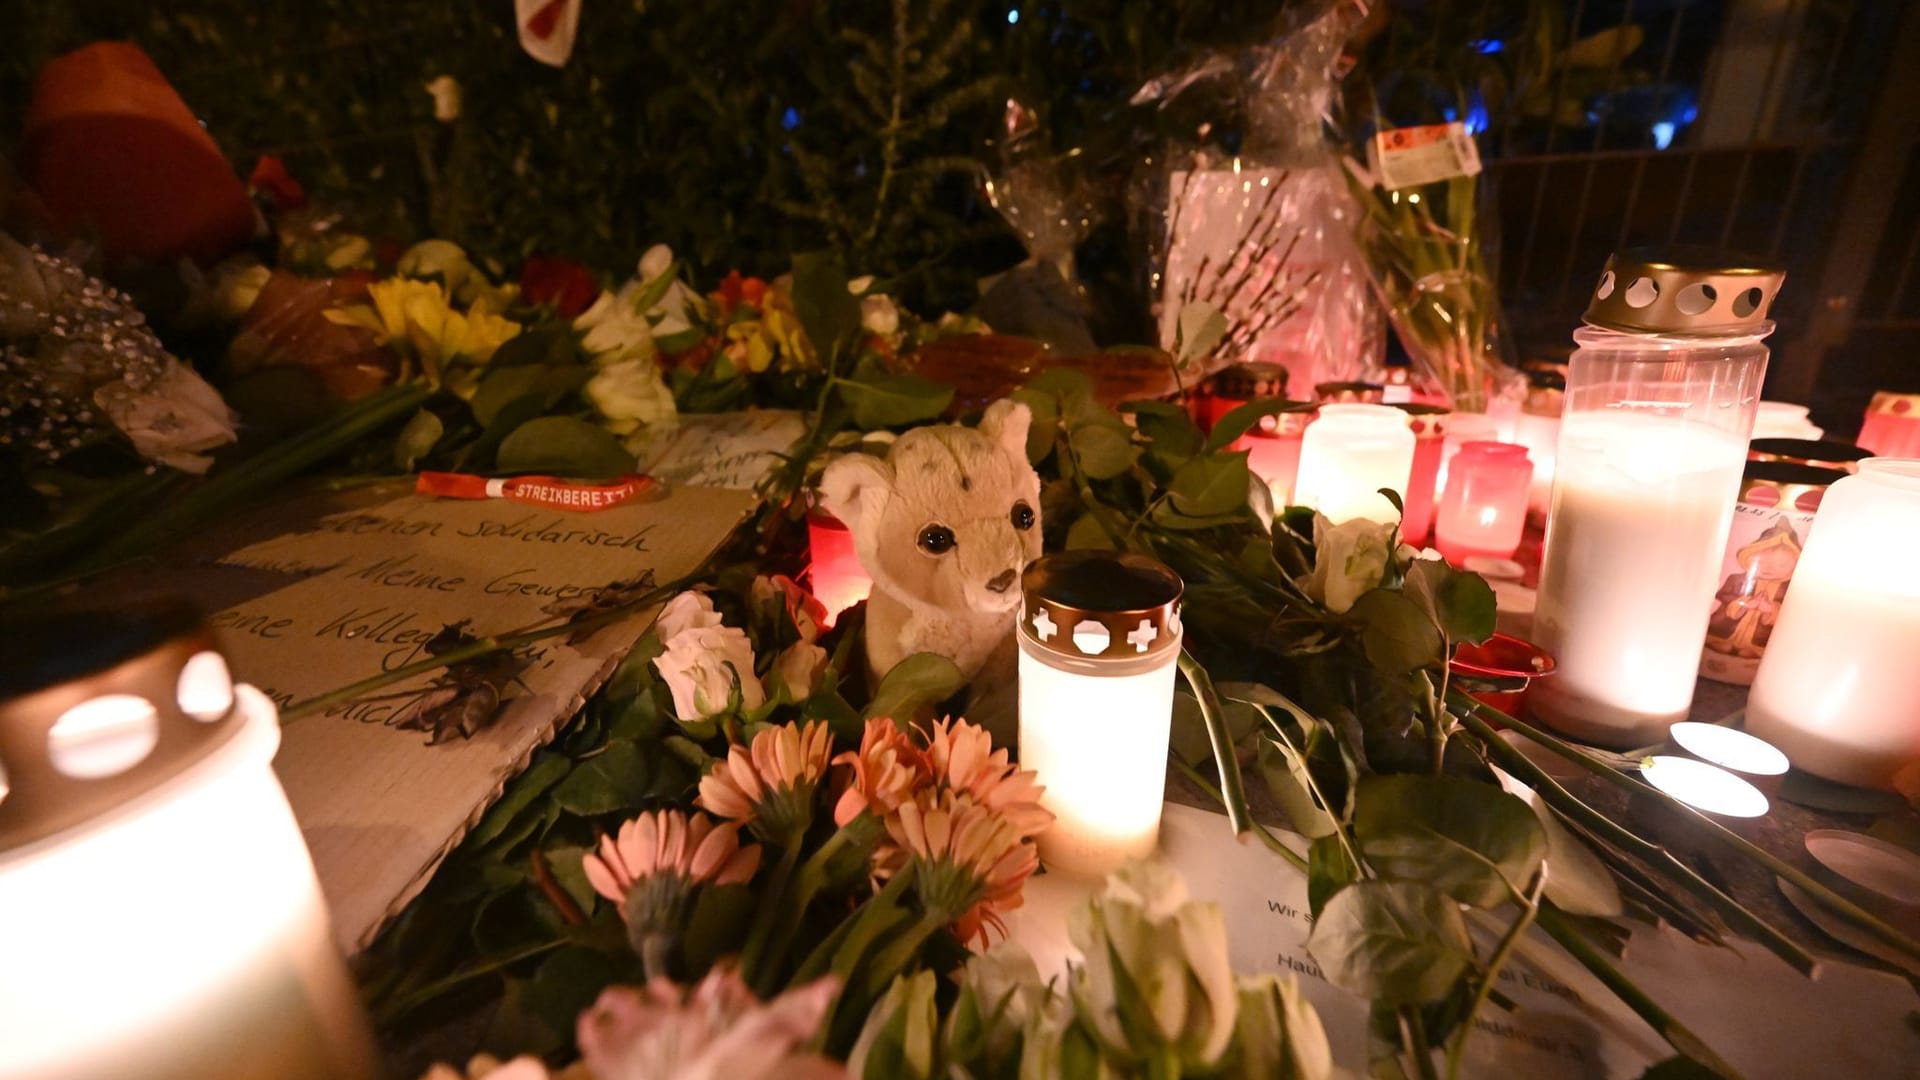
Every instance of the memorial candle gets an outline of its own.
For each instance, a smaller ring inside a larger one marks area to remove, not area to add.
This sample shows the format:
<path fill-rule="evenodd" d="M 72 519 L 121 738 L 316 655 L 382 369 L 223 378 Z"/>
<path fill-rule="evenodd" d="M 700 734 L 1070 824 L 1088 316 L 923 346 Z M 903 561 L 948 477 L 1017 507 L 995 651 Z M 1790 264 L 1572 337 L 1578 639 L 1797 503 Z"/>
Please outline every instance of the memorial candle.
<path fill-rule="evenodd" d="M 820 511 L 813 511 L 808 517 L 809 557 L 808 582 L 810 589 L 826 610 L 826 626 L 832 627 L 840 613 L 868 598 L 873 581 L 860 562 L 851 532 L 844 523 Z"/>
<path fill-rule="evenodd" d="M 331 937 L 329 921 L 302 837 L 269 763 L 280 738 L 277 711 L 261 691 L 230 682 L 224 661 L 190 612 L 165 607 L 85 617 L 47 616 L 8 640 L 26 653 L 0 693 L 0 1075 L 50 1079 L 218 1076 L 247 1080 L 370 1077 L 378 1073 L 355 991 Z"/>
<path fill-rule="evenodd" d="M 1335 523 L 1361 518 L 1388 523 L 1398 522 L 1400 515 L 1378 489 L 1386 488 L 1404 495 L 1411 474 L 1416 441 L 1405 414 L 1396 407 L 1373 404 L 1327 404 L 1320 407 L 1318 417 L 1307 429 L 1302 447 L 1294 503 L 1316 509 Z"/>
<path fill-rule="evenodd" d="M 1509 559 L 1518 547 L 1525 525 L 1532 468 L 1526 447 L 1512 444 L 1478 441 L 1464 444 L 1450 464 L 1448 482 L 1440 500 L 1435 531 L 1436 547 L 1451 564 L 1462 567 L 1473 556 Z"/>
<path fill-rule="evenodd" d="M 1629 251 L 1610 260 L 1587 310 L 1569 372 L 1532 637 L 1558 660 L 1557 676 L 1539 687 L 1529 703 L 1538 719 L 1570 735 L 1619 748 L 1655 742 L 1689 710 L 1767 356 L 1762 340 L 1773 327 L 1764 316 L 1784 274 L 1778 270 L 1702 263 L 1693 251 L 1672 255 Z"/>
<path fill-rule="evenodd" d="M 1860 473 L 1834 481 L 1822 500 L 1754 682 L 1747 709 L 1747 729 L 1780 747 L 1797 768 L 1834 780 L 1865 786 L 1891 787 L 1897 775 L 1920 764 L 1920 693 L 1916 693 L 1914 666 L 1920 655 L 1920 565 L 1912 554 L 1920 529 L 1920 459 L 1873 458 L 1861 463 Z"/>
<path fill-rule="evenodd" d="M 1023 574 L 1024 601 L 1017 636 L 1020 651 L 1018 747 L 1022 767 L 1034 770 L 1045 789 L 1041 802 L 1056 819 L 1037 839 L 1041 860 L 1052 870 L 1100 877 L 1130 859 L 1151 855 L 1157 846 L 1170 735 L 1175 671 L 1180 651 L 1180 578 L 1164 565 L 1143 556 L 1076 549 L 1035 560 Z"/>
<path fill-rule="evenodd" d="M 1312 413 L 1295 412 L 1265 417 L 1252 429 L 1231 444 L 1231 450 L 1247 451 L 1249 469 L 1268 486 L 1276 511 L 1292 503 L 1305 431 L 1312 418 Z"/>

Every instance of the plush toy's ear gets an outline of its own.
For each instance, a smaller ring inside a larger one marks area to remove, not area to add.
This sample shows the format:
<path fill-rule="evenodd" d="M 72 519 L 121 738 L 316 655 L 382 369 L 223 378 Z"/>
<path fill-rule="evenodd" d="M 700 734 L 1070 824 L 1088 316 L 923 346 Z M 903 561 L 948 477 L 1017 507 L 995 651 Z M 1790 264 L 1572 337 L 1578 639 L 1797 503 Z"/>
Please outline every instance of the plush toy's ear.
<path fill-rule="evenodd" d="M 877 508 L 883 499 L 892 492 L 894 473 L 892 466 L 880 458 L 859 452 L 841 454 L 827 465 L 819 485 L 826 511 L 847 525 L 857 538 L 866 530 L 868 508 Z"/>
<path fill-rule="evenodd" d="M 979 426 L 980 431 L 1004 447 L 1007 452 L 1022 461 L 1027 461 L 1027 442 L 1031 419 L 1031 412 L 1026 404 L 1009 399 L 1002 399 L 989 404 Z"/>

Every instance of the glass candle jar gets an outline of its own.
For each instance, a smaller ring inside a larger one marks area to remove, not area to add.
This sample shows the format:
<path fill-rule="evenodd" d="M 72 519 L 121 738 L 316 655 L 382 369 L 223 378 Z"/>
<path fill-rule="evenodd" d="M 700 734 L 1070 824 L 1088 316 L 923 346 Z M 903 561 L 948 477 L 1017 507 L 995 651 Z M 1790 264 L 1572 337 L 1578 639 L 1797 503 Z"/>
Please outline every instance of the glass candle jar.
<path fill-rule="evenodd" d="M 868 598 L 873 582 L 859 559 L 851 532 L 843 522 L 821 511 L 810 512 L 808 519 L 809 554 L 808 582 L 810 589 L 826 610 L 826 627 L 832 627 L 840 613 Z"/>
<path fill-rule="evenodd" d="M 1920 687 L 1913 670 L 1920 657 L 1920 564 L 1912 555 L 1920 530 L 1920 459 L 1873 458 L 1861 463 L 1860 473 L 1834 481 L 1823 498 L 1754 682 L 1747 706 L 1747 729 L 1782 749 L 1796 767 L 1829 779 L 1862 786 L 1891 787 L 1896 774 L 1920 763 Z"/>
<path fill-rule="evenodd" d="M 1023 609 L 1016 637 L 1020 649 L 1018 746 L 1021 766 L 1035 771 L 1045 789 L 1041 801 L 1056 819 L 1037 839 L 1041 859 L 1052 871 L 1103 876 L 1129 859 L 1151 855 L 1156 847 L 1163 805 L 1175 675 L 1181 640 L 1179 612 L 1183 583 L 1171 569 L 1148 557 L 1104 551 L 1077 550 L 1041 557 L 1023 572 Z"/>
<path fill-rule="evenodd" d="M 1847 473 L 1775 461 L 1749 461 L 1745 471 L 1721 569 L 1721 583 L 1715 591 L 1701 667 L 1702 676 L 1735 685 L 1750 685 L 1771 635 L 1800 554 L 1826 489 Z"/>
<path fill-rule="evenodd" d="M 1533 629 L 1534 640 L 1557 658 L 1558 672 L 1531 699 L 1535 717 L 1573 737 L 1622 748 L 1658 741 L 1689 709 L 1767 359 L 1765 313 L 1783 278 L 1781 271 L 1709 265 L 1689 252 L 1676 257 L 1633 251 L 1611 259 L 1587 311 L 1570 366 Z"/>
<path fill-rule="evenodd" d="M 1813 425 L 1809 417 L 1809 406 L 1763 400 L 1759 405 L 1753 436 L 1756 440 L 1774 438 L 1808 440 L 1820 440 L 1824 434 L 1823 429 Z"/>
<path fill-rule="evenodd" d="M 1405 494 L 1411 472 L 1416 442 L 1405 413 L 1396 407 L 1374 404 L 1327 404 L 1320 407 L 1317 419 L 1306 429 L 1293 503 L 1317 509 L 1335 524 L 1360 517 L 1387 524 L 1399 521 L 1401 515 L 1378 489 L 1387 488 Z"/>
<path fill-rule="evenodd" d="M 1209 433 L 1228 412 L 1253 400 L 1285 397 L 1289 375 L 1288 369 L 1280 364 L 1261 361 L 1250 361 L 1229 366 L 1212 377 L 1195 397 L 1195 420 L 1204 432 Z"/>
<path fill-rule="evenodd" d="M 1408 414 L 1407 421 L 1415 436 L 1415 449 L 1407 485 L 1403 492 L 1403 512 L 1401 524 L 1401 541 L 1418 546 L 1425 543 L 1432 530 L 1438 493 L 1438 479 L 1451 412 L 1447 407 L 1408 402 L 1397 406 Z"/>
<path fill-rule="evenodd" d="M 1463 566 L 1468 558 L 1486 556 L 1502 559 L 1510 558 L 1518 548 L 1525 525 L 1532 468 L 1526 447 L 1514 444 L 1478 441 L 1463 445 L 1450 464 L 1448 484 L 1441 497 L 1435 529 L 1436 547 L 1451 565 Z"/>

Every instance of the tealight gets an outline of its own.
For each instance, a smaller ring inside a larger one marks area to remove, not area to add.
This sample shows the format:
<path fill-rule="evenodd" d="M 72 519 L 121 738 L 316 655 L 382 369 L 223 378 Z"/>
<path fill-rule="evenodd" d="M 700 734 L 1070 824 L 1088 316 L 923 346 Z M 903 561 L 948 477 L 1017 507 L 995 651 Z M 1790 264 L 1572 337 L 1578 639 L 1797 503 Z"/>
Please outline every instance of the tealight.
<path fill-rule="evenodd" d="M 1669 731 L 1669 740 L 1675 748 L 1696 759 L 1722 768 L 1746 780 L 1764 795 L 1776 793 L 1790 766 L 1787 756 L 1772 744 L 1745 732 L 1719 725 L 1688 721 L 1674 724 Z"/>
<path fill-rule="evenodd" d="M 832 627 L 840 613 L 867 599 L 874 583 L 860 562 L 851 532 L 844 523 L 820 511 L 809 514 L 808 525 L 810 565 L 807 577 L 810 589 L 826 610 L 825 626 Z"/>
<path fill-rule="evenodd" d="M 1764 816 L 1771 807 L 1767 797 L 1751 783 L 1718 766 L 1690 758 L 1666 755 L 1656 755 L 1646 760 L 1641 769 L 1642 778 L 1653 787 L 1679 802 L 1716 818 L 1746 821 Z"/>

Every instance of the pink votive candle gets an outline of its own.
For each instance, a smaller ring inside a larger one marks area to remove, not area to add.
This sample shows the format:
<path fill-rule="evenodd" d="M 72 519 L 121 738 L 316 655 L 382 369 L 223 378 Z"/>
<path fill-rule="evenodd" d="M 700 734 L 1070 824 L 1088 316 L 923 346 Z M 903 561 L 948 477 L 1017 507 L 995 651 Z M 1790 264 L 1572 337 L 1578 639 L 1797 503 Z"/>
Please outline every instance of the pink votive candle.
<path fill-rule="evenodd" d="M 1436 546 L 1449 563 L 1459 567 L 1470 557 L 1510 558 L 1519 545 L 1525 525 L 1532 468 L 1525 446 L 1507 443 L 1476 441 L 1463 444 L 1450 462 L 1446 486 L 1439 503 L 1435 524 Z"/>
<path fill-rule="evenodd" d="M 1231 444 L 1231 449 L 1249 453 L 1248 464 L 1251 471 L 1268 485 L 1276 512 L 1291 503 L 1300 460 L 1305 428 L 1312 417 L 1312 413 L 1284 413 L 1262 418 L 1258 424 Z"/>

